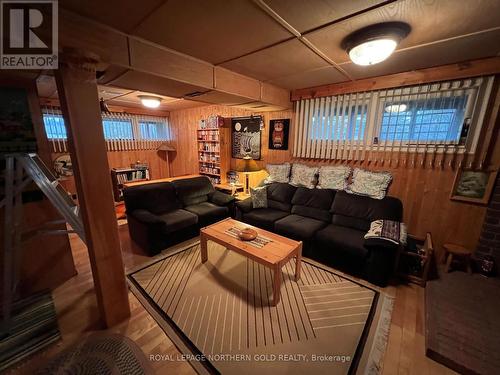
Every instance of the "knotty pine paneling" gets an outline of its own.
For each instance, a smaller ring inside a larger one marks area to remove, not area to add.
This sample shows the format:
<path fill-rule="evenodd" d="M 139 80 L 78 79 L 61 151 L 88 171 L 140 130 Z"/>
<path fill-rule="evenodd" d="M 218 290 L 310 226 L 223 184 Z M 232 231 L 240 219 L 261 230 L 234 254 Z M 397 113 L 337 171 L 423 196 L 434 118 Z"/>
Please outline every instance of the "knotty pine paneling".
<path fill-rule="evenodd" d="M 150 170 L 150 175 L 151 179 L 169 178 L 168 155 L 162 151 L 159 152 L 155 150 L 132 150 L 130 151 L 108 151 L 107 153 L 109 168 L 131 167 L 129 165 L 138 161 L 148 163 Z M 73 177 L 69 177 L 64 181 L 63 185 L 67 191 L 73 194 L 76 194 L 76 188 Z M 52 153 L 52 161 L 62 154 L 59 153 Z M 111 171 L 110 173 L 110 180 L 111 178 Z"/>
<path fill-rule="evenodd" d="M 107 155 L 110 168 L 128 167 L 133 163 L 139 161 L 148 163 L 150 170 L 151 179 L 165 178 L 169 177 L 168 164 L 168 155 L 165 151 L 147 150 L 134 150 L 130 151 L 108 151 Z"/>
<path fill-rule="evenodd" d="M 292 118 L 294 111 L 263 112 L 265 113 L 253 112 L 240 108 L 216 105 L 210 105 L 202 107 L 173 111 L 170 112 L 170 123 L 177 151 L 176 153 L 172 153 L 171 164 L 173 176 L 198 173 L 198 159 L 196 133 L 200 120 L 205 119 L 211 115 L 220 115 L 227 118 L 255 115 L 263 115 L 265 126 L 262 136 L 262 159 L 259 163 L 263 168 L 266 163 L 282 163 L 291 158 L 291 150 L 285 151 L 268 150 L 267 144 L 268 140 L 269 124 L 269 119 L 288 118 Z M 237 159 L 231 159 L 231 168 L 235 168 Z"/>

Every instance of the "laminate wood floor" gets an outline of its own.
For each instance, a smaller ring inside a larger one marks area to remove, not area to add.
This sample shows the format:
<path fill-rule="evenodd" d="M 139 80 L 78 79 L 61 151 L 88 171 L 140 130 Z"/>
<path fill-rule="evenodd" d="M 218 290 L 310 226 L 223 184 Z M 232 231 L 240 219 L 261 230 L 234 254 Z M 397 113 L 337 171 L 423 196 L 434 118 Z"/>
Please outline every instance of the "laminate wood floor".
<path fill-rule="evenodd" d="M 144 352 L 148 359 L 150 355 L 159 354 L 175 356 L 180 353 L 170 340 L 130 291 L 129 295 L 131 310 L 130 319 L 110 329 L 103 330 L 99 322 L 96 298 L 94 293 L 92 276 L 86 247 L 76 235 L 70 235 L 71 244 L 78 275 L 74 277 L 53 291 L 53 295 L 59 320 L 62 340 L 26 361 L 9 372 L 19 374 L 32 374 L 52 356 L 86 336 L 97 331 L 105 331 L 122 334 L 134 340 Z M 408 374 L 425 375 L 456 374 L 453 371 L 425 357 L 424 339 L 424 289 L 414 285 L 396 287 L 396 297 L 390 332 L 389 342 L 384 362 L 383 375 Z M 119 229 L 125 268 L 131 268 L 150 259 L 131 243 L 126 225 L 121 225 Z M 194 370 L 187 362 L 177 361 L 150 361 L 151 365 L 157 374 L 195 374 Z"/>

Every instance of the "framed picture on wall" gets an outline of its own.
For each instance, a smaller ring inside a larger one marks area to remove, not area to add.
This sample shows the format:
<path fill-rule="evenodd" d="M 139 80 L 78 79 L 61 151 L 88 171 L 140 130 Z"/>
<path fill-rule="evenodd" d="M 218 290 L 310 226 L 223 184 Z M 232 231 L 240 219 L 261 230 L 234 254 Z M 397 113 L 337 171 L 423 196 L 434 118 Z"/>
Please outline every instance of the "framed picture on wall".
<path fill-rule="evenodd" d="M 290 123 L 290 119 L 276 119 L 270 121 L 269 135 L 269 139 L 268 148 L 272 150 L 288 150 L 289 129 Z"/>
<path fill-rule="evenodd" d="M 451 193 L 450 199 L 474 203 L 487 204 L 493 189 L 497 174 L 497 171 L 485 170 L 459 169 L 457 172 Z"/>
<path fill-rule="evenodd" d="M 255 160 L 260 160 L 261 156 L 261 130 L 262 116 L 253 116 L 249 117 L 232 118 L 231 123 L 232 156 L 234 158 L 241 159 L 246 155 L 250 155 Z"/>

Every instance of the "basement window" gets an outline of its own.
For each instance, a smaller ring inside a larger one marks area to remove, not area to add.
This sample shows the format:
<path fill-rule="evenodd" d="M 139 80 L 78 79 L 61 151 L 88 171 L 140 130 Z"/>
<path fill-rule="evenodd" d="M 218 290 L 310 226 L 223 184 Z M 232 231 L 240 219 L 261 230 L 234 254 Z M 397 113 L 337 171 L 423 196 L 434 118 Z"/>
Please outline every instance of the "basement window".
<path fill-rule="evenodd" d="M 166 122 L 154 121 L 139 121 L 140 138 L 150 140 L 165 140 L 169 139 L 168 132 L 168 128 Z"/>
<path fill-rule="evenodd" d="M 311 138 L 318 140 L 347 141 L 358 141 L 364 139 L 367 116 L 367 108 L 365 104 L 359 106 L 355 106 L 336 109 L 328 110 L 328 106 L 323 107 L 326 114 L 312 117 L 310 134 Z"/>
<path fill-rule="evenodd" d="M 57 114 L 43 114 L 43 118 L 46 134 L 48 139 L 67 139 L 67 135 L 63 117 Z"/>
<path fill-rule="evenodd" d="M 107 118 L 102 121 L 103 125 L 104 135 L 105 139 L 134 139 L 133 133 L 132 120 L 122 119 Z"/>
<path fill-rule="evenodd" d="M 379 140 L 386 142 L 398 142 L 418 144 L 433 144 L 437 143 L 450 144 L 459 144 L 461 133 L 464 123 L 468 122 L 472 114 L 473 102 L 476 95 L 472 92 L 466 92 L 462 90 L 455 95 L 446 96 L 437 94 L 433 98 L 408 100 L 384 100 L 382 105 L 384 108 L 380 122 Z"/>
<path fill-rule="evenodd" d="M 489 76 L 449 81 L 354 93 L 348 93 L 319 98 L 303 99 L 295 103 L 295 111 L 296 121 L 293 152 L 293 157 L 349 160 L 372 157 L 372 152 L 416 152 L 475 153 L 493 84 L 493 77 Z"/>

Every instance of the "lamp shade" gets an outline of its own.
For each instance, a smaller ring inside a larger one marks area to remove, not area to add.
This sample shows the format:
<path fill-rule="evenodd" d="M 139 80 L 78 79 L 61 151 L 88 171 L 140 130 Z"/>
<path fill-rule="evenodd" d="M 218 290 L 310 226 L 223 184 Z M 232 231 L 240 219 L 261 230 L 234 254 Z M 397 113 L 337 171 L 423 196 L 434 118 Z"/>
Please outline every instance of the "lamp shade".
<path fill-rule="evenodd" d="M 175 147 L 172 146 L 165 142 L 164 142 L 158 147 L 157 151 L 162 151 L 171 152 L 176 151 Z"/>
<path fill-rule="evenodd" d="M 242 158 L 244 159 L 239 160 L 236 166 L 236 170 L 239 172 L 256 172 L 261 170 L 261 169 L 255 161 L 248 155 L 247 155 Z"/>

